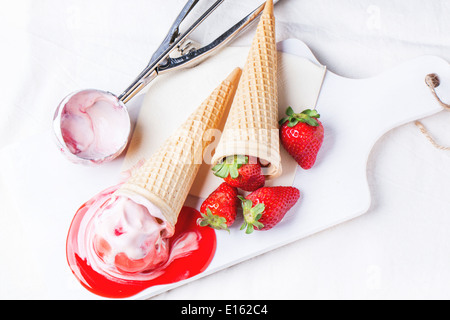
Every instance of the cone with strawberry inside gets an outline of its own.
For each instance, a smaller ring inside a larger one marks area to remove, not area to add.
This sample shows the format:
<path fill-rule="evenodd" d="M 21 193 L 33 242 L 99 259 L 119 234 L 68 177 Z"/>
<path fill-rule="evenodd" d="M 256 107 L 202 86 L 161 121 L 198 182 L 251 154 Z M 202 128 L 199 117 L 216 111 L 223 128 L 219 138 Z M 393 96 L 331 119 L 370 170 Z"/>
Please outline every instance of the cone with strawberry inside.
<path fill-rule="evenodd" d="M 168 138 L 156 153 L 145 161 L 143 165 L 133 172 L 130 178 L 117 190 L 115 194 L 127 196 L 138 195 L 147 199 L 161 210 L 168 223 L 174 227 L 186 199 L 203 160 L 203 152 L 210 142 L 205 137 L 209 130 L 218 128 L 223 115 L 234 95 L 241 73 L 240 69 L 236 68 L 210 95 L 172 136 Z"/>
<path fill-rule="evenodd" d="M 266 4 L 258 25 L 257 29 L 237 90 L 235 98 L 231 107 L 223 133 L 212 160 L 214 165 L 219 165 L 223 163 L 232 163 L 235 157 L 248 158 L 249 163 L 262 165 L 263 174 L 265 178 L 274 178 L 281 174 L 281 161 L 278 128 L 277 58 L 277 50 L 275 36 L 275 19 L 273 11 L 273 0 L 268 0 Z M 245 163 L 237 163 L 234 168 L 229 170 L 230 175 L 235 175 Z M 223 173 L 227 170 L 216 167 L 215 171 Z"/>
<path fill-rule="evenodd" d="M 230 156 L 223 161 L 212 168 L 216 176 L 223 178 L 225 182 L 232 186 L 249 192 L 254 191 L 265 185 L 265 177 L 258 159 L 245 156 Z"/>

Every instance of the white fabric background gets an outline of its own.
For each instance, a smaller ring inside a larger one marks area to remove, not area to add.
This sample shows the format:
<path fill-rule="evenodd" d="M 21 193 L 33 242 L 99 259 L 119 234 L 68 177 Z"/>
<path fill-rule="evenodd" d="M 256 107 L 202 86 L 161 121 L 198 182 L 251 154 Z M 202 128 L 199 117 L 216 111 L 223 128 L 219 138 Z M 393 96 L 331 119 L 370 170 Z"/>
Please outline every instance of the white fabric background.
<path fill-rule="evenodd" d="M 374 147 L 368 165 L 367 174 L 372 194 L 372 207 L 361 217 L 160 295 L 154 299 L 411 299 L 450 299 L 450 202 L 448 192 L 450 176 L 450 152 L 434 149 L 412 123 L 389 131 Z M 24 0 L 18 1 L 0 0 L 0 38 L 2 45 L 0 56 L 0 86 L 2 94 L 0 125 L 0 148 L 22 141 L 49 128 L 55 108 L 64 95 L 75 90 L 92 87 L 120 93 L 143 68 L 185 1 L 181 0 Z M 282 0 L 276 6 L 278 40 L 297 38 L 305 42 L 329 70 L 345 77 L 362 78 L 373 76 L 406 60 L 426 54 L 436 55 L 450 61 L 450 2 L 443 0 L 424 1 L 418 0 Z M 261 0 L 240 1 L 228 0 L 192 37 L 205 44 L 260 4 Z M 0 262 L 12 273 L 0 275 L 0 297 L 5 298 L 41 298 L 38 285 L 20 283 L 20 277 L 13 272 L 15 263 L 27 263 L 20 255 L 21 244 L 13 241 L 10 246 L 17 249 L 17 257 L 0 253 Z M 444 111 L 423 121 L 442 144 L 450 145 L 450 113 Z M 7 197 L 0 195 L 0 226 L 20 231 L 20 223 L 4 214 L 10 210 Z M 231 45 L 248 47 L 253 35 L 252 28 Z M 8 181 L 0 181 L 4 188 Z M 0 235 L 0 241 L 9 241 Z"/>

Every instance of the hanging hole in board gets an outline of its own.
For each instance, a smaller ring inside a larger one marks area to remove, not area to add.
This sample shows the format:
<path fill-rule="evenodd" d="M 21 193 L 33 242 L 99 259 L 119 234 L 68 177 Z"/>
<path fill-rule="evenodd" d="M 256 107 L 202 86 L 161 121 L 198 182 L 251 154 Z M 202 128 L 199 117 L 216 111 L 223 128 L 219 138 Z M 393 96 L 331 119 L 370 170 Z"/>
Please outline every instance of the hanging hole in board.
<path fill-rule="evenodd" d="M 425 83 L 431 88 L 437 88 L 440 84 L 440 80 L 437 74 L 433 73 L 434 74 L 428 74 L 425 78 Z"/>

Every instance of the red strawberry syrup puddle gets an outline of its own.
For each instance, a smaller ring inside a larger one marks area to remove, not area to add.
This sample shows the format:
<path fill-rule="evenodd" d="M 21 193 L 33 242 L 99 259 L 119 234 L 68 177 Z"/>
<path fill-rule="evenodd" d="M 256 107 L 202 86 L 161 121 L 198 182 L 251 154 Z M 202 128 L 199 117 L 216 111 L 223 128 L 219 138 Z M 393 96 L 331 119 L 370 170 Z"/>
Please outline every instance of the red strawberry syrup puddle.
<path fill-rule="evenodd" d="M 197 225 L 196 221 L 200 216 L 198 211 L 189 207 L 183 207 L 176 225 L 174 236 L 168 241 L 171 249 L 177 239 L 190 232 L 196 232 L 200 237 L 197 250 L 192 251 L 189 255 L 180 257 L 172 261 L 169 265 L 165 267 L 160 275 L 150 280 L 141 280 L 137 281 L 121 279 L 112 277 L 107 277 L 95 271 L 91 266 L 87 258 L 81 255 L 78 245 L 78 235 L 83 218 L 91 205 L 96 201 L 90 200 L 82 206 L 77 212 L 72 222 L 67 238 L 66 249 L 67 261 L 74 274 L 83 286 L 93 293 L 103 297 L 114 298 L 127 298 L 139 293 L 144 290 L 153 286 L 169 284 L 190 278 L 203 272 L 209 265 L 215 253 L 216 247 L 216 236 L 215 231 L 211 228 L 201 227 Z"/>

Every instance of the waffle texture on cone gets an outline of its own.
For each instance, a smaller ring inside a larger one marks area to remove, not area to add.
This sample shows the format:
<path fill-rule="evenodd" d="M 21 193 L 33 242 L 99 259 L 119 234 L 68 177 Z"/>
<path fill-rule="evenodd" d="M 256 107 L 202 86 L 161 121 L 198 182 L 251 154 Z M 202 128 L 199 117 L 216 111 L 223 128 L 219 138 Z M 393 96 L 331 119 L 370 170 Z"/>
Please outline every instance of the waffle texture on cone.
<path fill-rule="evenodd" d="M 273 12 L 273 1 L 267 1 L 258 25 L 247 60 L 244 66 L 242 74 L 233 103 L 230 110 L 225 127 L 213 159 L 213 164 L 217 164 L 228 156 L 245 155 L 256 157 L 271 164 L 263 171 L 267 178 L 273 178 L 279 176 L 282 170 L 281 163 L 278 120 L 277 58 L 277 51 L 275 35 L 275 18 Z"/>
<path fill-rule="evenodd" d="M 217 129 L 219 125 L 224 112 L 234 96 L 241 73 L 240 69 L 236 68 L 213 92 L 173 135 L 168 138 L 155 154 L 145 161 L 143 165 L 134 171 L 129 179 L 117 190 L 115 194 L 127 196 L 138 195 L 143 196 L 159 208 L 166 219 L 172 226 L 176 224 L 179 212 L 182 208 L 199 169 L 203 161 L 203 152 L 211 141 L 207 136 L 209 130 Z"/>

